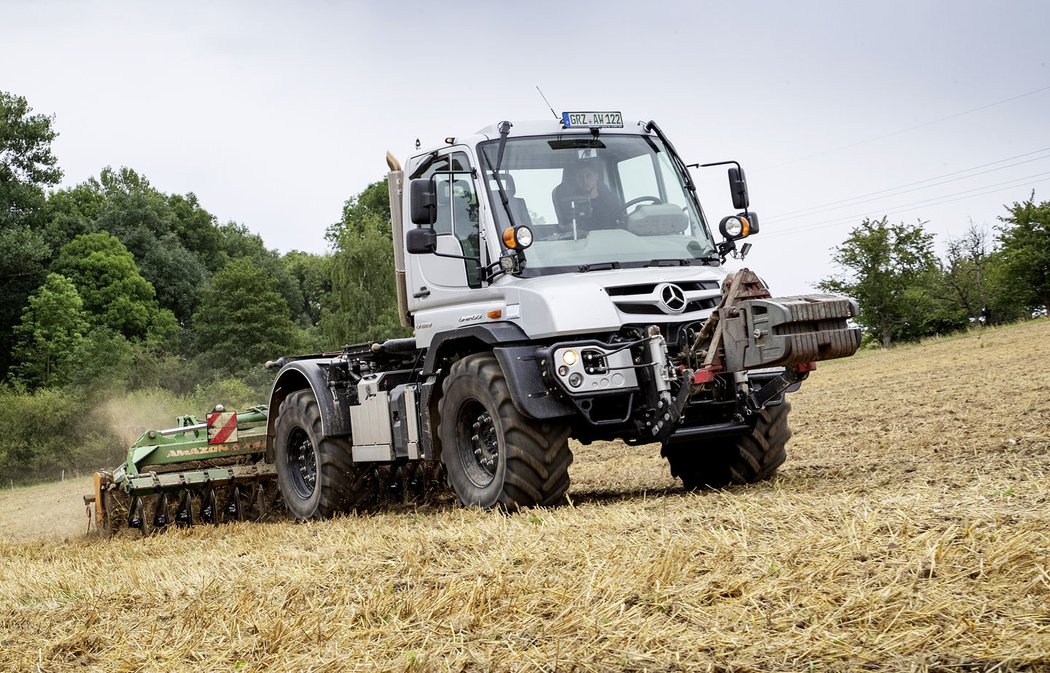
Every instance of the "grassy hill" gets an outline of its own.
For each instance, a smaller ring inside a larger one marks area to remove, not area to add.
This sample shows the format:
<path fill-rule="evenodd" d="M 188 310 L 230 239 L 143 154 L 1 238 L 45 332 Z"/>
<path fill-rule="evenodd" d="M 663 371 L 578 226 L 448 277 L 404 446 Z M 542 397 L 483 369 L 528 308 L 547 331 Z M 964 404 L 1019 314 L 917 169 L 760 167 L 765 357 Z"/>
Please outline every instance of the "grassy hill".
<path fill-rule="evenodd" d="M 1043 320 L 822 364 L 792 400 L 794 437 L 781 475 L 769 483 L 717 492 L 681 493 L 654 447 L 631 448 L 618 443 L 577 447 L 570 506 L 505 515 L 437 505 L 325 522 L 201 526 L 147 539 L 97 539 L 70 532 L 58 538 L 0 542 L 0 670 L 211 671 L 499 670 L 629 671 L 902 670 L 917 671 L 1050 670 L 1050 321 Z M 2 496 L 5 513 L 29 497 L 38 511 L 49 506 L 43 491 L 25 489 Z M 83 514 L 79 500 L 50 521 Z M 46 532 L 21 529 L 20 539 Z"/>

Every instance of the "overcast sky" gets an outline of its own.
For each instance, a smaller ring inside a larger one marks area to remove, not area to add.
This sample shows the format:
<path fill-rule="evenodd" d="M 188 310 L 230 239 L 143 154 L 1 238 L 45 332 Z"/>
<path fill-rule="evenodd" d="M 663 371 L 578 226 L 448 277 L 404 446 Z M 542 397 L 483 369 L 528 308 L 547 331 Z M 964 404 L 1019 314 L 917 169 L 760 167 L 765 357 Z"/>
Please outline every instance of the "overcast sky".
<path fill-rule="evenodd" d="M 130 166 L 163 192 L 192 193 L 221 221 L 238 221 L 261 235 L 270 247 L 323 252 L 325 227 L 339 219 L 343 201 L 385 175 L 385 151 L 406 158 L 418 137 L 426 145 L 503 120 L 540 119 L 551 115 L 535 88 L 538 84 L 556 109 L 621 109 L 626 119 L 657 120 L 688 163 L 736 159 L 744 165 L 762 230 L 747 261 L 782 294 L 810 291 L 814 282 L 833 273 L 831 251 L 865 215 L 906 222 L 927 221 L 940 246 L 973 222 L 993 228 L 1005 205 L 1029 197 L 1050 201 L 1050 6 L 1048 2 L 699 2 L 378 2 L 77 2 L 0 0 L 0 89 L 26 97 L 36 113 L 55 114 L 59 136 L 54 145 L 67 186 L 81 182 L 108 166 Z M 730 212 L 725 174 L 700 175 L 705 208 L 713 221 Z"/>

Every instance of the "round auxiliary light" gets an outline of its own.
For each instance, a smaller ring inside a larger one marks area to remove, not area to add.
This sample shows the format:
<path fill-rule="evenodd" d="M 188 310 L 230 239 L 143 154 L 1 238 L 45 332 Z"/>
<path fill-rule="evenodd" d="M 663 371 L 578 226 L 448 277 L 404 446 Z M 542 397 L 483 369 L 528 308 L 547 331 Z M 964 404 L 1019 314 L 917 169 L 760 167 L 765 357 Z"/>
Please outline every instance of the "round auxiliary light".
<path fill-rule="evenodd" d="M 524 249 L 530 246 L 533 241 L 533 234 L 530 228 L 524 225 L 516 227 L 507 227 L 502 234 L 502 239 L 505 246 L 510 249 Z"/>
<path fill-rule="evenodd" d="M 583 381 L 583 377 L 580 373 L 576 372 L 571 375 L 568 380 L 569 386 L 576 388 L 580 386 Z"/>
<path fill-rule="evenodd" d="M 530 228 L 523 225 L 516 228 L 515 236 L 517 241 L 518 247 L 522 249 L 527 248 L 533 243 L 533 234 Z"/>
<path fill-rule="evenodd" d="M 563 377 L 567 376 L 569 372 L 569 368 L 565 365 L 561 365 L 558 369 L 558 374 Z"/>
<path fill-rule="evenodd" d="M 737 215 L 731 215 L 722 219 L 719 226 L 720 231 L 725 238 L 730 239 L 735 239 L 747 237 L 750 233 L 750 224 L 745 217 Z"/>
<path fill-rule="evenodd" d="M 578 360 L 578 356 L 575 350 L 566 350 L 563 354 L 563 361 L 566 365 L 571 366 L 575 364 Z"/>

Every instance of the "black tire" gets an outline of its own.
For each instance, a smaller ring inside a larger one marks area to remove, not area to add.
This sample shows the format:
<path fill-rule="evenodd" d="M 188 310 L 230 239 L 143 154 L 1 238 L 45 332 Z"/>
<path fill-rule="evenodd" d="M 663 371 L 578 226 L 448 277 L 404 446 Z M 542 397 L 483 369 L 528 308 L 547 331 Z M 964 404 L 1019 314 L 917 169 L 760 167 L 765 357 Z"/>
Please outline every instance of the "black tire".
<path fill-rule="evenodd" d="M 702 488 L 721 488 L 731 485 L 742 485 L 760 482 L 772 478 L 786 459 L 786 445 L 792 434 L 788 422 L 790 404 L 786 401 L 780 405 L 764 409 L 758 413 L 754 431 L 749 435 L 718 439 L 701 442 L 665 445 L 662 452 L 668 459 L 672 475 L 681 479 L 685 488 L 691 490 Z"/>
<path fill-rule="evenodd" d="M 320 409 L 311 390 L 301 390 L 291 393 L 281 404 L 275 427 L 275 456 L 279 488 L 286 507 L 293 516 L 301 520 L 327 518 L 339 513 L 348 511 L 351 501 L 353 464 L 350 443 L 346 438 L 323 438 L 321 431 Z"/>
<path fill-rule="evenodd" d="M 561 421 L 539 421 L 526 418 L 514 406 L 505 376 L 496 358 L 489 352 L 465 357 L 453 364 L 443 383 L 443 393 L 438 406 L 439 418 L 438 435 L 441 442 L 441 457 L 446 469 L 449 484 L 463 506 L 514 509 L 523 506 L 553 506 L 562 502 L 570 483 L 568 470 L 573 458 L 568 443 L 569 425 Z"/>

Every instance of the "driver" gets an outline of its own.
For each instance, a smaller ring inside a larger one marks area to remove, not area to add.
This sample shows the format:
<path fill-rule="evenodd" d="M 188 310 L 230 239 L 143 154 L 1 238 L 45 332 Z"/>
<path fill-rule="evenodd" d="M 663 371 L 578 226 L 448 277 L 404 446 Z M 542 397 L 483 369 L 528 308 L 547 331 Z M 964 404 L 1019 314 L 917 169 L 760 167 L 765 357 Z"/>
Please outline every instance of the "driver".
<path fill-rule="evenodd" d="M 577 232 L 587 232 L 598 229 L 609 229 L 622 227 L 625 220 L 624 204 L 613 190 L 608 188 L 600 178 L 597 162 L 590 160 L 566 169 L 563 181 L 554 191 L 554 203 L 559 222 L 566 230 L 571 231 L 574 223 Z"/>

